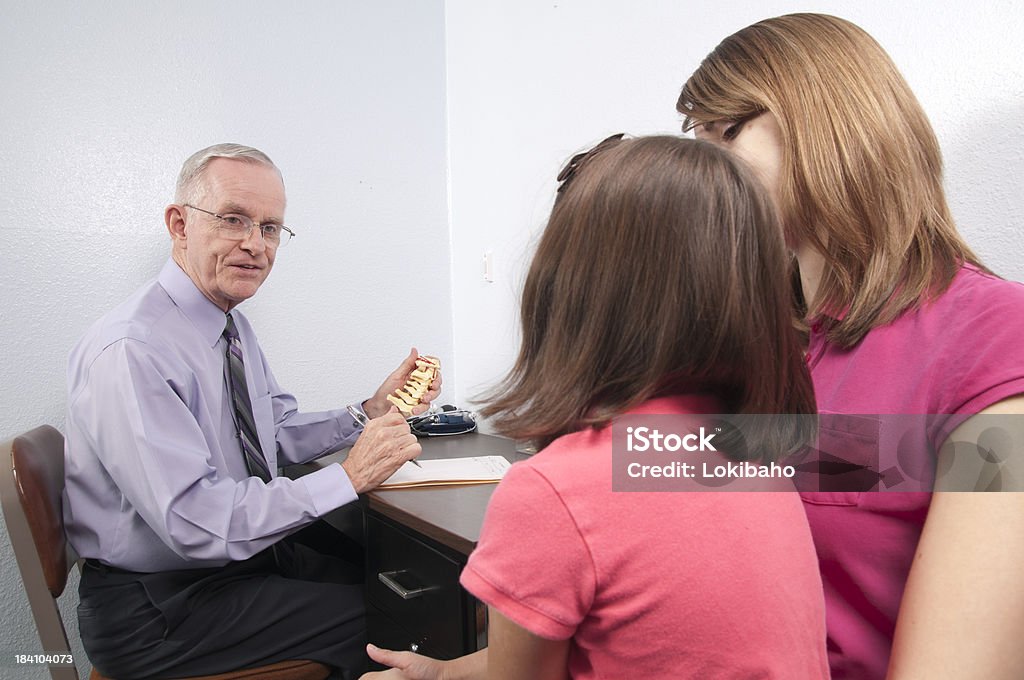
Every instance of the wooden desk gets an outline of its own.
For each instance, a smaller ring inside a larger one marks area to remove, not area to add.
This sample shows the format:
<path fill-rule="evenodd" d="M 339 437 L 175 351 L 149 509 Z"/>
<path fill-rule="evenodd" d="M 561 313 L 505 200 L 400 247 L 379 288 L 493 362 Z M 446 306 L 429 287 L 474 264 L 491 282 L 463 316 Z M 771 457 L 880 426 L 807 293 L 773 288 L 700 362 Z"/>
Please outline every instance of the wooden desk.
<path fill-rule="evenodd" d="M 366 553 L 368 641 L 379 646 L 394 649 L 412 649 L 437 658 L 454 658 L 486 646 L 486 608 L 460 587 L 458 578 L 478 540 L 485 510 L 496 484 L 374 491 L 360 498 Z M 421 438 L 422 459 L 487 455 L 501 455 L 513 462 L 527 457 L 516 452 L 512 440 L 475 433 L 446 437 Z M 314 468 L 345 459 L 341 452 L 316 461 Z M 339 515 L 332 523 L 351 526 L 351 516 Z"/>

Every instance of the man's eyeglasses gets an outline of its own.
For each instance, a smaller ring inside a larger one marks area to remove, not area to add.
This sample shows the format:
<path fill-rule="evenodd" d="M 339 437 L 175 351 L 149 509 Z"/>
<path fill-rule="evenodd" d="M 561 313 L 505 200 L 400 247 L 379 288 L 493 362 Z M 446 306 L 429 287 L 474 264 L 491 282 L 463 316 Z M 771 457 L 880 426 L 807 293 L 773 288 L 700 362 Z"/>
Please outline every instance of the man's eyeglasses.
<path fill-rule="evenodd" d="M 284 247 L 296 233 L 292 229 L 279 224 L 271 223 L 258 224 L 246 215 L 236 214 L 218 214 L 187 203 L 183 206 L 205 213 L 218 219 L 221 232 L 227 237 L 236 240 L 243 240 L 248 238 L 254 228 L 258 228 L 266 244 L 275 248 Z"/>

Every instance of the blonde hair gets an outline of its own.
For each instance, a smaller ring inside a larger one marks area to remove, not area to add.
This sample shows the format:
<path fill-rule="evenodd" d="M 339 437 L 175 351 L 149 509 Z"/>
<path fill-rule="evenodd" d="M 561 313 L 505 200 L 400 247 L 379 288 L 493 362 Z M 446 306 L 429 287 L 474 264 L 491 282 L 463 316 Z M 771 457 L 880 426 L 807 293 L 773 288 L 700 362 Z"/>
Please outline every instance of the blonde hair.
<path fill-rule="evenodd" d="M 901 312 L 946 289 L 963 262 L 982 266 L 956 230 L 942 187 L 942 161 L 938 143 L 924 111 L 888 55 L 865 31 L 845 20 L 822 14 L 793 14 L 758 22 L 723 40 L 685 83 L 677 104 L 688 128 L 714 120 L 739 119 L 760 111 L 772 112 L 781 127 L 784 149 L 779 191 L 779 206 L 788 241 L 810 245 L 821 253 L 827 263 L 814 300 L 804 301 L 806 318 L 824 321 L 831 341 L 847 347 L 856 344 L 867 332 L 894 319 Z"/>

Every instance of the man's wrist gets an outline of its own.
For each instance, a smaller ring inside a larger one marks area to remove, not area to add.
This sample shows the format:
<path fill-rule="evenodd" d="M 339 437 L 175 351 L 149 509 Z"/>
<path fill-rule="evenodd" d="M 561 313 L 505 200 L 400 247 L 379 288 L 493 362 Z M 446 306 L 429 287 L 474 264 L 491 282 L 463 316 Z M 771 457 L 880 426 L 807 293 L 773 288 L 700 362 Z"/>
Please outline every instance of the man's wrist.
<path fill-rule="evenodd" d="M 337 464 L 341 467 L 348 478 L 353 490 L 357 495 L 363 493 L 364 489 L 364 482 L 353 475 L 353 471 L 345 464 L 349 461 L 348 460 L 340 462 Z"/>
<path fill-rule="evenodd" d="M 362 402 L 360 406 L 365 414 L 371 419 L 379 417 L 385 414 L 389 410 L 387 401 L 382 399 L 383 405 L 374 401 L 374 396 Z"/>

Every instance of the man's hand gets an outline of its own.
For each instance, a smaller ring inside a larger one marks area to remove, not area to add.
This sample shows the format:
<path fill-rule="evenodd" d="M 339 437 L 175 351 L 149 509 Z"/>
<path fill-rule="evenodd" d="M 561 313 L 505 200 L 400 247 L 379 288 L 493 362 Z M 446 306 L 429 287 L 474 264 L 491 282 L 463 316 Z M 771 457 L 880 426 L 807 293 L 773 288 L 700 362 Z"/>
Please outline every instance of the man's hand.
<path fill-rule="evenodd" d="M 405 385 L 412 371 L 416 369 L 415 362 L 419 355 L 418 351 L 414 347 L 398 368 L 389 375 L 371 398 L 363 402 L 363 409 L 369 417 L 375 418 L 388 412 L 392 405 L 386 397 Z M 440 370 L 437 377 L 431 384 L 430 388 L 421 399 L 421 403 L 412 409 L 414 414 L 418 414 L 427 410 L 431 401 L 437 397 L 441 390 L 442 380 Z"/>
<path fill-rule="evenodd" d="M 342 465 L 349 477 L 356 492 L 362 493 L 373 489 L 397 470 L 403 463 L 420 455 L 421 447 L 402 414 L 392 405 L 385 414 L 368 422 Z"/>

